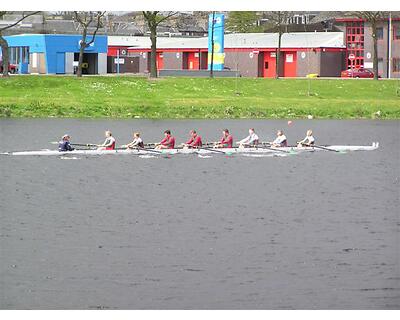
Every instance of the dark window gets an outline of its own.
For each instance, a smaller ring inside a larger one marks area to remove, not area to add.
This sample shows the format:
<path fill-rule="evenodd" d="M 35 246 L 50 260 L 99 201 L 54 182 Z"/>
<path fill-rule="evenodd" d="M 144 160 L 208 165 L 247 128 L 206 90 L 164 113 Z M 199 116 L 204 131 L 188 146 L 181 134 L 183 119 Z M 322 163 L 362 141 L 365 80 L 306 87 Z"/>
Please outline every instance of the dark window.
<path fill-rule="evenodd" d="M 400 40 L 400 26 L 398 26 L 394 28 L 393 33 L 393 39 L 398 40 Z"/>
<path fill-rule="evenodd" d="M 400 72 L 400 58 L 393 58 L 393 72 Z"/>
<path fill-rule="evenodd" d="M 378 74 L 382 74 L 383 72 L 383 58 L 378 58 Z"/>
<path fill-rule="evenodd" d="M 264 65 L 264 68 L 267 69 L 269 68 L 269 65 L 267 60 Z"/>
<path fill-rule="evenodd" d="M 377 40 L 378 39 L 380 40 L 383 39 L 383 29 L 382 27 L 378 27 L 376 31 Z"/>

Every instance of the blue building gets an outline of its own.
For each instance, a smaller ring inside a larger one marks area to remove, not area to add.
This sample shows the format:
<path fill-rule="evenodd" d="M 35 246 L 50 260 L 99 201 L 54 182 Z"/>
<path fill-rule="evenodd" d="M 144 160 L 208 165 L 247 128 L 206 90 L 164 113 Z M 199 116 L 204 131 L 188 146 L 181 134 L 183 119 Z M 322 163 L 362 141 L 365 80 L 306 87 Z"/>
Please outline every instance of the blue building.
<path fill-rule="evenodd" d="M 10 48 L 10 62 L 18 65 L 19 73 L 48 74 L 73 74 L 78 64 L 81 35 L 56 35 L 34 34 L 21 34 L 23 35 L 5 36 Z M 107 74 L 107 36 L 101 35 L 97 35 L 94 42 L 88 47 L 85 50 L 83 61 L 83 74 Z M 91 39 L 90 35 L 87 39 Z"/>

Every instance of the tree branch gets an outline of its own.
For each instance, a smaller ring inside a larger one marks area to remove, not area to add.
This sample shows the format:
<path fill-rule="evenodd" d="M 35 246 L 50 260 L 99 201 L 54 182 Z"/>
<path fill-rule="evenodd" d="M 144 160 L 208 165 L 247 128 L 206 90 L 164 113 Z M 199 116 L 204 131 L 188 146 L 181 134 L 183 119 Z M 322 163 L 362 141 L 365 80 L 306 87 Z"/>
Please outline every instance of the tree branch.
<path fill-rule="evenodd" d="M 159 20 L 157 22 L 157 26 L 164 21 L 173 16 L 177 14 L 179 12 L 171 12 L 171 13 L 165 16 Z"/>
<path fill-rule="evenodd" d="M 97 33 L 99 29 L 102 25 L 101 20 L 104 16 L 106 12 L 106 11 L 102 12 L 98 12 L 97 17 L 97 21 L 96 28 L 92 36 L 91 42 L 90 40 L 87 44 L 88 45 L 89 45 L 93 43 L 95 39 Z"/>

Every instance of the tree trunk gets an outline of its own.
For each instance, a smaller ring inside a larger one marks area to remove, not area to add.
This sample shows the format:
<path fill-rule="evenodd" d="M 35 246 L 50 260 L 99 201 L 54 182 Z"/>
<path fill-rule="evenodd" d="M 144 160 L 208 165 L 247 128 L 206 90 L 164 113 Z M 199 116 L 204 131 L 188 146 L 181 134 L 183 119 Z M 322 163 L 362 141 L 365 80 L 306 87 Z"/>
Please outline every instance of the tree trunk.
<path fill-rule="evenodd" d="M 3 69 L 2 76 L 4 77 L 8 77 L 9 75 L 8 70 L 9 72 L 9 58 L 8 45 L 7 41 L 3 38 L 1 34 L 0 35 L 0 44 L 2 52 L 2 63 Z"/>
<path fill-rule="evenodd" d="M 77 77 L 82 77 L 82 68 L 84 51 L 86 46 L 86 37 L 87 33 L 86 29 L 83 30 L 82 39 L 80 45 L 79 58 L 77 74 Z"/>
<path fill-rule="evenodd" d="M 281 28 L 279 25 L 278 42 L 278 47 L 276 53 L 276 71 L 275 78 L 278 79 L 279 79 L 280 73 L 280 64 L 281 46 L 281 41 L 282 33 Z"/>
<path fill-rule="evenodd" d="M 373 46 L 373 64 L 374 80 L 378 80 L 378 74 L 379 70 L 378 61 L 378 54 L 377 35 L 377 25 L 376 21 L 373 21 L 371 24 L 372 28 Z"/>
<path fill-rule="evenodd" d="M 157 78 L 157 44 L 156 46 L 157 38 L 157 34 L 156 36 L 157 29 L 157 25 L 153 24 L 152 24 L 150 28 L 151 49 L 150 62 L 150 77 L 153 78 Z"/>

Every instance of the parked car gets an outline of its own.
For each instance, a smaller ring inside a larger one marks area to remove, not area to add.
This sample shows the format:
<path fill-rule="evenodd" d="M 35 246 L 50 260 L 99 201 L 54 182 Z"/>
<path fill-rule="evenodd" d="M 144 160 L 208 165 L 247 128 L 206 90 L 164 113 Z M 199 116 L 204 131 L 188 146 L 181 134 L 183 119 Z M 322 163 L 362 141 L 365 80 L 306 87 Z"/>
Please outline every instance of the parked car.
<path fill-rule="evenodd" d="M 16 72 L 17 74 L 18 68 L 16 64 L 11 64 L 10 62 L 9 67 L 9 73 L 15 74 Z M 3 64 L 1 60 L 0 61 L 0 73 L 4 72 L 3 71 Z"/>
<path fill-rule="evenodd" d="M 341 77 L 344 78 L 372 78 L 374 77 L 374 73 L 371 71 L 367 69 L 361 68 L 355 68 L 353 69 L 348 69 L 341 72 Z"/>

